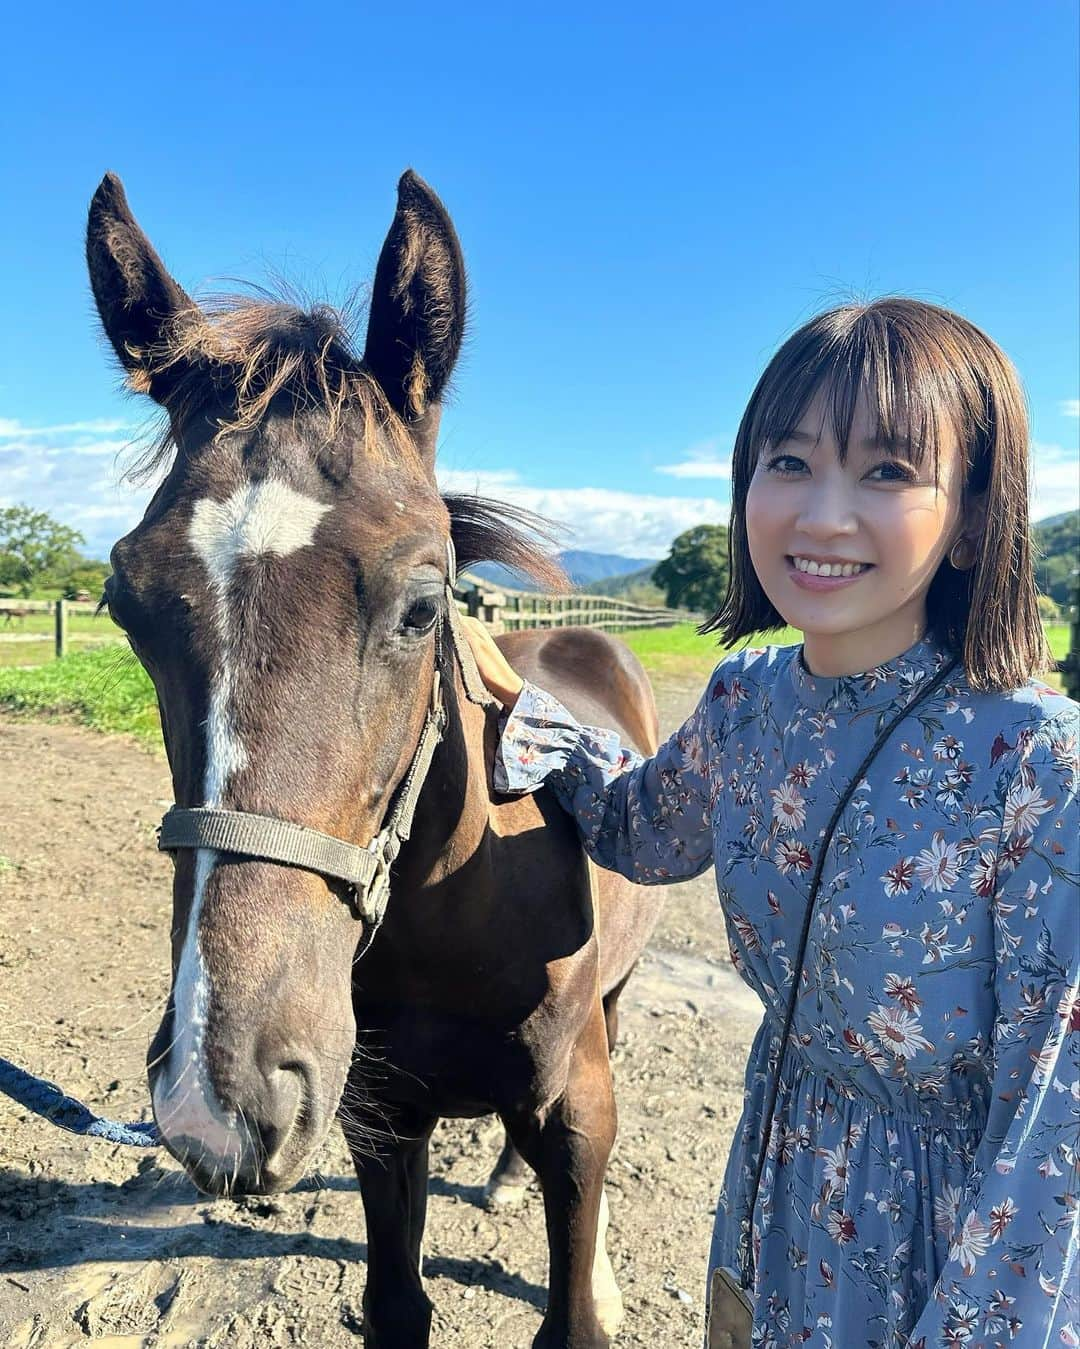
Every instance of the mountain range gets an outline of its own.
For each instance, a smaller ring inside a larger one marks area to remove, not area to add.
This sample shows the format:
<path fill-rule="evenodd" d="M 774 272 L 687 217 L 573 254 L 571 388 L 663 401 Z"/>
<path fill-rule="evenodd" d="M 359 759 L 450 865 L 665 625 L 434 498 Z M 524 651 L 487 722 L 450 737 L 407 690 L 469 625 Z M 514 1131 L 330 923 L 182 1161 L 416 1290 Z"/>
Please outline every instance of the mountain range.
<path fill-rule="evenodd" d="M 579 550 L 565 550 L 557 555 L 557 559 L 575 588 L 585 588 L 597 582 L 645 569 L 650 570 L 657 565 L 658 559 L 629 558 L 625 556 Z M 480 563 L 467 569 L 471 575 L 478 576 L 492 584 L 520 590 L 534 590 L 538 588 L 530 578 L 515 570 L 495 563 Z"/>

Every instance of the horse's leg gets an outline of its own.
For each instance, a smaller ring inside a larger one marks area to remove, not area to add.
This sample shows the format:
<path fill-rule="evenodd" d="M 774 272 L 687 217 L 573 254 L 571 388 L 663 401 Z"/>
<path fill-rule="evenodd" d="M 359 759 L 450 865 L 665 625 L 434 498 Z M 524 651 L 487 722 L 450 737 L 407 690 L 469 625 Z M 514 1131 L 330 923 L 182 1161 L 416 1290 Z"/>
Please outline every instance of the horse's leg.
<path fill-rule="evenodd" d="M 605 1022 L 609 1054 L 614 1051 L 618 1032 L 618 1013 L 617 1004 L 620 996 L 632 974 L 637 962 L 635 961 L 631 968 L 616 985 L 612 987 L 602 1000 Z"/>
<path fill-rule="evenodd" d="M 483 1201 L 488 1208 L 512 1208 L 518 1206 L 523 1199 L 532 1174 L 528 1164 L 518 1151 L 507 1131 L 504 1138 L 503 1148 L 483 1190 Z"/>
<path fill-rule="evenodd" d="M 365 1349 L 426 1349 L 429 1339 L 432 1306 L 423 1288 L 420 1267 L 422 1241 L 426 1216 L 429 1141 L 436 1119 L 411 1115 L 392 1120 L 392 1142 L 385 1142 L 386 1119 L 371 1120 L 380 1140 L 374 1149 L 362 1118 L 342 1123 L 360 1184 L 367 1225 L 367 1278 L 363 1301 L 363 1332 Z"/>
<path fill-rule="evenodd" d="M 518 1151 L 507 1131 L 501 1153 L 483 1189 L 483 1201 L 488 1208 L 516 1208 L 523 1200 L 532 1175 L 530 1167 Z M 609 1054 L 614 1051 L 618 1030 L 618 1016 L 617 1003 L 636 966 L 637 962 L 602 999 L 608 1050 Z M 602 1241 L 598 1237 L 598 1256 L 607 1259 Z M 603 1226 L 606 1231 L 606 1207 L 602 1214 Z M 614 1278 L 611 1274 L 610 1283 L 614 1288 Z"/>
<path fill-rule="evenodd" d="M 605 1254 L 597 1259 L 599 1228 L 607 1226 L 603 1178 L 616 1130 L 616 1114 L 602 1009 L 598 999 L 587 1025 L 572 1054 L 565 1091 L 544 1116 L 508 1117 L 516 1146 L 539 1175 L 544 1198 L 550 1262 L 548 1308 L 532 1349 L 609 1349 L 608 1333 L 618 1318 L 613 1301 L 619 1299 Z M 596 1290 L 604 1297 L 602 1307 L 595 1300 Z M 594 1292 L 594 1276 L 600 1283 Z"/>

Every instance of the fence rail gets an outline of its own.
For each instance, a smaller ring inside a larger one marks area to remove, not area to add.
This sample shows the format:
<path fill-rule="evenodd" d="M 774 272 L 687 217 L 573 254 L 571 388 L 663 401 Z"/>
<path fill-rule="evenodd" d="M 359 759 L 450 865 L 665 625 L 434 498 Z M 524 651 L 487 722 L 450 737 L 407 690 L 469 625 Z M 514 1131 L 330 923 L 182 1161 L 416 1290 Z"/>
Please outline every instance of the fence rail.
<path fill-rule="evenodd" d="M 68 619 L 71 614 L 95 615 L 99 608 L 93 601 L 73 601 L 61 599 L 56 601 L 9 598 L 0 598 L 0 641 L 7 639 L 20 640 L 21 636 L 13 626 L 25 618 L 51 613 L 53 617 L 53 642 L 56 656 L 61 657 L 68 652 Z M 45 640 L 48 634 L 41 633 L 38 640 Z"/>
<path fill-rule="evenodd" d="M 465 576 L 462 581 L 470 581 L 475 588 L 463 589 L 458 596 L 459 607 L 465 612 L 480 619 L 494 632 L 507 632 L 530 628 L 585 626 L 612 631 L 627 631 L 631 629 L 665 627 L 700 620 L 700 615 L 684 610 L 637 604 L 614 597 L 588 594 L 553 594 L 490 586 L 477 578 Z"/>
<path fill-rule="evenodd" d="M 550 594 L 490 586 L 475 578 L 465 578 L 476 588 L 460 589 L 457 598 L 461 610 L 480 619 L 495 633 L 532 628 L 584 626 L 616 632 L 644 628 L 665 627 L 698 620 L 700 616 L 688 611 L 636 604 L 613 597 L 582 594 Z M 69 648 L 68 618 L 73 614 L 95 615 L 98 607 L 91 601 L 47 600 L 0 599 L 0 641 L 30 641 L 31 635 L 18 633 L 23 619 L 52 613 L 55 656 L 64 656 Z M 47 640 L 48 633 L 33 634 L 36 640 Z"/>

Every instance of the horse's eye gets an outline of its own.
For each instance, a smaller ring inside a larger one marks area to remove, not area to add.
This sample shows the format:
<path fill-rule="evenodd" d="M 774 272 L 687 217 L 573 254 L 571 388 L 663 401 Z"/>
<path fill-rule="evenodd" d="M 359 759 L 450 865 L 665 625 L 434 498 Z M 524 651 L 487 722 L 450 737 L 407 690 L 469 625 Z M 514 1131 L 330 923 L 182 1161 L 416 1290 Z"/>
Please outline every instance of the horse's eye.
<path fill-rule="evenodd" d="M 433 596 L 422 596 L 412 601 L 401 620 L 401 631 L 408 636 L 417 636 L 426 634 L 434 625 L 439 615 L 439 601 Z"/>

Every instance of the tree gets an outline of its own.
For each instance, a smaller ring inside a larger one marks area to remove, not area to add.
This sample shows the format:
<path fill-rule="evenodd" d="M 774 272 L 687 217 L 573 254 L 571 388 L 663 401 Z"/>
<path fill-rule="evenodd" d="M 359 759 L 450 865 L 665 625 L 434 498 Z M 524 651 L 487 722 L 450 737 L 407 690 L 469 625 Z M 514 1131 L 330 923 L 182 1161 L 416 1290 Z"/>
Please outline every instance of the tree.
<path fill-rule="evenodd" d="M 1038 523 L 1031 529 L 1036 552 L 1035 561 L 1036 582 L 1040 591 L 1049 596 L 1062 608 L 1067 608 L 1073 601 L 1075 586 L 1074 578 L 1080 555 L 1080 511 L 1070 511 Z"/>
<path fill-rule="evenodd" d="M 63 598 L 76 599 L 88 596 L 95 601 L 101 594 L 106 577 L 110 574 L 111 568 L 108 563 L 81 559 L 72 570 L 52 577 L 53 583 L 63 589 Z"/>
<path fill-rule="evenodd" d="M 58 573 L 74 570 L 81 560 L 78 548 L 84 537 L 77 531 L 61 524 L 44 512 L 37 512 L 24 505 L 0 508 L 0 585 L 16 589 L 24 596 Z"/>
<path fill-rule="evenodd" d="M 728 556 L 728 532 L 726 526 L 702 524 L 685 531 L 674 540 L 669 556 L 659 563 L 653 574 L 654 581 L 665 590 L 667 604 L 672 607 L 681 607 L 712 615 L 719 607 L 726 596 L 729 575 Z"/>
<path fill-rule="evenodd" d="M 1061 612 L 1059 606 L 1049 595 L 1039 594 L 1037 600 L 1039 614 L 1043 623 L 1054 624 L 1061 622 Z"/>

